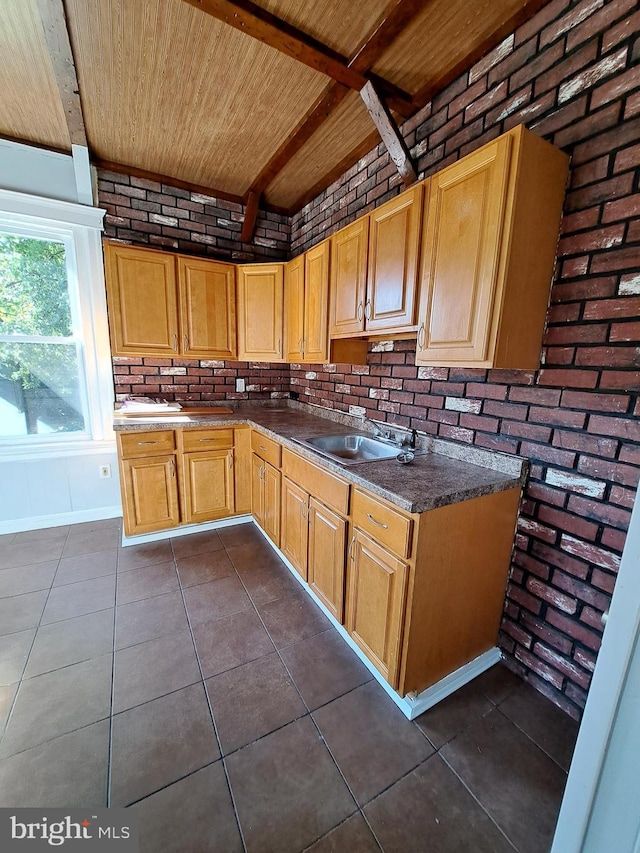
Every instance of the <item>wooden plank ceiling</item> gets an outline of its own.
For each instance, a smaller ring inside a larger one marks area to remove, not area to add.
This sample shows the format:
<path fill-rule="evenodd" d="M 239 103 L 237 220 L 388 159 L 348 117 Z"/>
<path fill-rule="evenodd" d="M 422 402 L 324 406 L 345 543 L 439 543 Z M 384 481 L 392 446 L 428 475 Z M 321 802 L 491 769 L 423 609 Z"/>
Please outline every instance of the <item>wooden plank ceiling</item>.
<path fill-rule="evenodd" d="M 257 5 L 249 0 L 39 0 L 59 7 L 59 20 L 66 21 L 71 49 L 65 70 L 76 70 L 86 136 L 93 161 L 165 177 L 222 195 L 293 212 L 381 139 L 358 92 L 367 84 L 368 99 L 391 109 L 398 122 L 415 111 L 464 68 L 500 41 L 513 27 L 544 5 L 544 0 L 344 0 L 258 0 Z M 61 63 L 44 31 L 37 0 L 2 0 L 0 7 L 0 136 L 69 151 L 74 128 L 60 94 L 69 93 L 69 76 L 61 88 Z"/>

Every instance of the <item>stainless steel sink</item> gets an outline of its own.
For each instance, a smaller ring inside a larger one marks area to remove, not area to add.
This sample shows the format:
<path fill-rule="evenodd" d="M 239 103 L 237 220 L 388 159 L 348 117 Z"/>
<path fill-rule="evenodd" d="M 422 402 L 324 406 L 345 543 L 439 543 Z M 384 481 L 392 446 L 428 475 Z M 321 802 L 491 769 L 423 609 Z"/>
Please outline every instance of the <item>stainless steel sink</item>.
<path fill-rule="evenodd" d="M 299 443 L 315 450 L 319 453 L 343 465 L 351 465 L 366 462 L 396 458 L 400 452 L 400 446 L 375 439 L 367 435 L 355 433 L 317 436 L 295 440 Z"/>

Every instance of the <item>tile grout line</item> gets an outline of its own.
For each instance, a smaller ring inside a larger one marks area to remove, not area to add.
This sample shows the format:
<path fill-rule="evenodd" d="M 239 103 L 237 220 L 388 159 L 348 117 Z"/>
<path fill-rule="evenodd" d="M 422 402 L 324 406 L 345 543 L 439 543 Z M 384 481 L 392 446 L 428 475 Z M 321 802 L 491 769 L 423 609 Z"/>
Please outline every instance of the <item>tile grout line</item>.
<path fill-rule="evenodd" d="M 200 682 L 202 686 L 219 752 L 221 765 L 223 769 L 228 790 L 243 850 L 247 853 L 247 847 L 243 832 L 235 799 L 233 792 L 220 737 L 206 686 L 204 677 L 191 622 L 177 566 L 177 561 L 171 537 L 169 541 L 173 557 L 174 567 L 177 577 L 192 644 L 200 676 Z"/>
<path fill-rule="evenodd" d="M 370 831 L 375 841 L 378 845 L 381 851 L 383 850 L 382 846 L 379 841 L 361 807 L 341 769 L 338 764 L 321 731 L 318 726 L 308 705 L 301 693 L 288 667 L 281 654 L 281 650 L 276 645 L 257 607 L 254 603 L 240 575 L 238 575 L 243 586 L 246 592 L 249 597 L 261 623 L 269 638 L 273 644 L 277 655 L 287 674 L 291 682 L 299 696 L 304 706 L 307 710 L 306 714 L 296 719 L 302 719 L 306 716 L 309 717 L 322 743 L 330 756 L 332 761 L 355 804 L 356 810 L 343 821 L 330 829 L 327 833 L 316 838 L 311 844 L 317 843 L 321 838 L 328 834 L 355 814 L 360 813 Z M 308 637 L 303 638 L 300 642 L 318 635 L 325 632 L 321 631 Z M 297 720 L 293 720 L 281 727 L 284 728 Z M 353 691 L 347 691 L 344 696 Z M 312 604 L 319 610 L 313 601 Z M 264 738 L 273 732 L 269 732 Z M 290 646 L 286 646 L 282 648 L 289 648 Z M 296 645 L 292 642 L 291 646 Z M 308 845 L 306 849 L 312 845 Z M 358 684 L 358 687 L 363 686 Z M 330 625 L 330 628 L 334 627 Z M 357 687 L 352 689 L 357 689 Z"/>

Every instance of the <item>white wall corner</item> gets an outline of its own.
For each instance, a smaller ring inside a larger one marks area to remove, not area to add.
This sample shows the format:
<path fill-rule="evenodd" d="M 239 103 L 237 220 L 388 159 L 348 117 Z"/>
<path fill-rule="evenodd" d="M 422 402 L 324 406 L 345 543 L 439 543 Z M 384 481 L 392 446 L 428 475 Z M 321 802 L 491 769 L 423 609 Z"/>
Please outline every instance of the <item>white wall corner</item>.
<path fill-rule="evenodd" d="M 94 202 L 91 167 L 89 159 L 89 152 L 87 147 L 82 145 L 72 144 L 72 155 L 78 203 L 93 206 Z"/>

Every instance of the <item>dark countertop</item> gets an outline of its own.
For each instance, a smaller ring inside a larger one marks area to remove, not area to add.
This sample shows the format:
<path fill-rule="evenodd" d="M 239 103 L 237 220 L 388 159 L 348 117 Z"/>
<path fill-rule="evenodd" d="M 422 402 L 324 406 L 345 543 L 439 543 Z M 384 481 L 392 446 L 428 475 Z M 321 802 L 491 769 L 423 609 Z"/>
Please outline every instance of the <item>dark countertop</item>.
<path fill-rule="evenodd" d="M 395 504 L 403 510 L 414 513 L 521 486 L 526 473 L 526 460 L 518 457 L 422 436 L 420 437 L 424 450 L 408 465 L 402 465 L 394 459 L 343 466 L 296 442 L 301 439 L 316 435 L 350 432 L 370 432 L 369 427 L 348 415 L 330 410 L 314 409 L 303 404 L 282 401 L 278 406 L 257 403 L 240 405 L 234 414 L 188 415 L 188 408 L 175 416 L 164 416 L 144 418 L 114 418 L 115 431 L 170 429 L 249 424 L 298 454 Z"/>

